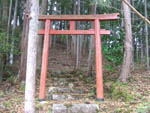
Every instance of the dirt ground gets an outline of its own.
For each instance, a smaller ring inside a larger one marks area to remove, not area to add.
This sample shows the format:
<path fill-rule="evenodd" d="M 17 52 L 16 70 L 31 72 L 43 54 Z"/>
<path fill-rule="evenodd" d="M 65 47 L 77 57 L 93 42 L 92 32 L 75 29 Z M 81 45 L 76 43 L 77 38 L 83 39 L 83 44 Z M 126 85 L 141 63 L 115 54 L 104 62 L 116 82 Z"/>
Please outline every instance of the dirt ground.
<path fill-rule="evenodd" d="M 75 81 L 76 81 L 76 83 L 75 87 L 80 87 L 80 90 L 83 90 L 84 92 L 79 100 L 67 101 L 52 101 L 48 100 L 44 103 L 40 103 L 38 99 L 39 91 L 40 71 L 37 72 L 36 89 L 36 112 L 39 113 L 51 113 L 51 108 L 52 104 L 57 103 L 71 104 L 74 103 L 94 103 L 99 104 L 100 108 L 100 109 L 99 113 L 150 113 L 150 72 L 146 71 L 145 70 L 140 68 L 140 70 L 138 67 L 132 72 L 131 77 L 128 83 L 121 83 L 116 79 L 119 75 L 119 70 L 116 69 L 116 70 L 112 72 L 104 69 L 103 71 L 104 73 L 104 90 L 105 100 L 104 102 L 100 102 L 96 101 L 95 96 L 95 73 L 93 70 L 93 76 L 87 76 L 86 73 L 87 61 L 87 57 L 82 58 L 80 71 L 73 71 L 74 67 L 74 61 L 71 57 L 66 55 L 66 50 L 64 49 L 60 49 L 56 48 L 58 49 L 50 49 L 48 69 L 47 90 L 47 96 L 49 95 L 48 92 L 49 87 L 53 87 L 53 79 L 55 78 L 59 78 L 59 75 L 64 77 L 68 76 Z M 7 81 L 2 83 L 0 87 L 0 113 L 23 113 L 24 103 L 24 83 L 19 83 L 17 78 L 12 78 L 14 79 L 10 79 Z"/>

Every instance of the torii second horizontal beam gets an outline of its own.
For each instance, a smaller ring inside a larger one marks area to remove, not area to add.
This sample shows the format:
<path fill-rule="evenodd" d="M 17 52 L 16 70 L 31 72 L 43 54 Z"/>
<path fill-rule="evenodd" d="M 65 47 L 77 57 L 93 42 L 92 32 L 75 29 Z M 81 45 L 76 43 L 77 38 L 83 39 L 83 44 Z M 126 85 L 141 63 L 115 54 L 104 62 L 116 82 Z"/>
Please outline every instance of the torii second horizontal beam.
<path fill-rule="evenodd" d="M 94 35 L 95 33 L 95 31 L 93 30 L 50 30 L 49 33 L 51 35 Z M 101 29 L 100 32 L 101 35 L 109 35 L 110 33 L 110 31 L 109 30 Z M 40 35 L 44 35 L 45 34 L 45 30 L 41 29 L 42 30 L 39 30 L 38 34 Z"/>

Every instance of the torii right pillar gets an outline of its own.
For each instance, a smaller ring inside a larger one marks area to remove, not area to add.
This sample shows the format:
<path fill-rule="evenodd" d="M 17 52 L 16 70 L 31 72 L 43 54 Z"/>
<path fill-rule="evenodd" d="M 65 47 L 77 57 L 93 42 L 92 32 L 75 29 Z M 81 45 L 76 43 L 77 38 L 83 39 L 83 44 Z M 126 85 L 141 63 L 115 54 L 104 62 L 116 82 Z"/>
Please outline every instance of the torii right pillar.
<path fill-rule="evenodd" d="M 96 89 L 97 99 L 99 101 L 104 101 L 104 97 L 103 84 L 103 79 L 102 64 L 102 51 L 101 46 L 102 48 L 101 44 L 101 40 L 100 27 L 100 23 L 99 19 L 95 19 L 94 23 L 95 27 L 95 50 L 96 64 L 96 81 L 97 91 Z"/>
<path fill-rule="evenodd" d="M 100 21 L 103 20 L 101 21 L 110 20 L 116 20 L 118 18 L 119 14 L 115 14 L 117 15 L 109 16 L 108 15 L 108 19 L 106 15 L 105 14 L 105 19 L 98 19 L 98 18 L 94 20 L 94 24 L 95 30 L 94 28 L 95 34 L 95 55 L 96 59 L 95 57 L 96 61 L 96 97 L 98 101 L 104 101 L 104 96 L 103 81 L 103 72 L 102 68 L 103 70 L 102 65 L 102 49 L 101 38 L 101 34 Z"/>

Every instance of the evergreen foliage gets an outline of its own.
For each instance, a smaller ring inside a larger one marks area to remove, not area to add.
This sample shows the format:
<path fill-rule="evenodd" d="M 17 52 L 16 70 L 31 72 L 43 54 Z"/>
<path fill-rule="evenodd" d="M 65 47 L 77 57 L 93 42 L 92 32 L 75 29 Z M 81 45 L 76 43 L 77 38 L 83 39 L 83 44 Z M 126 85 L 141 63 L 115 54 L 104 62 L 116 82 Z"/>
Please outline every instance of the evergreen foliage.
<path fill-rule="evenodd" d="M 112 34 L 109 36 L 103 36 L 102 39 L 103 48 L 102 46 L 103 54 L 103 55 L 110 64 L 109 68 L 110 67 L 121 65 L 123 60 L 124 46 L 123 46 L 125 34 L 124 27 L 121 25 L 123 22 L 124 17 L 122 16 L 121 1 L 119 0 L 115 1 L 111 0 L 80 0 L 81 8 L 80 13 L 83 14 L 87 14 L 85 15 L 91 14 L 91 8 L 93 4 L 97 4 L 97 8 L 96 12 L 97 14 L 112 13 L 119 12 L 120 14 L 120 19 L 116 22 L 107 22 L 101 23 L 102 28 L 107 29 L 112 31 Z M 7 34 L 7 19 L 6 23 L 2 22 L 2 14 L 4 10 L 3 7 L 3 0 L 0 0 L 0 21 L 1 19 L 0 26 L 0 55 L 1 59 L 6 59 L 3 61 L 6 61 L 8 65 L 9 59 L 5 56 L 9 57 L 10 51 L 12 47 L 14 48 L 14 52 L 13 53 L 15 57 L 15 58 L 24 52 L 20 50 L 22 33 L 23 29 L 23 22 L 26 16 L 25 13 L 26 1 L 19 1 L 19 4 L 17 12 L 17 27 L 15 30 L 15 36 L 13 37 L 11 36 L 13 21 L 13 17 L 15 6 L 15 0 L 13 0 L 11 14 L 11 18 L 10 16 L 11 21 L 9 34 Z M 141 55 L 145 56 L 144 47 L 145 49 L 145 41 L 146 41 L 144 37 L 145 27 L 144 29 L 145 23 L 143 22 L 132 12 L 131 14 L 132 18 L 133 25 L 132 26 L 134 42 L 134 61 L 143 61 L 146 59 Z M 50 14 L 50 9 L 53 15 L 54 14 L 73 14 L 74 8 L 75 5 L 77 10 L 78 1 L 76 0 L 48 0 L 47 9 L 47 14 Z M 71 36 L 60 36 L 62 38 L 56 38 L 52 36 L 52 45 L 55 45 L 55 41 L 66 45 L 68 40 L 72 43 L 72 38 L 70 38 Z M 144 1 L 142 0 L 134 0 L 134 7 L 139 10 L 139 12 L 143 14 L 144 16 Z M 69 28 L 69 23 L 64 21 L 60 22 L 57 21 L 52 23 L 55 28 L 58 29 L 62 29 Z M 89 48 L 90 38 L 89 36 L 85 36 L 82 41 L 81 46 L 85 45 L 86 49 Z M 89 22 L 81 22 L 80 25 L 80 29 L 90 29 L 91 27 L 91 23 Z M 7 1 L 7 17 L 8 15 L 9 10 L 9 5 L 10 1 Z M 147 5 L 149 11 L 150 8 L 149 1 L 147 1 Z M 12 40 L 12 38 L 15 42 L 13 46 L 11 45 Z M 3 64 L 4 63 L 0 63 L 2 66 Z M 9 36 L 8 38 L 7 40 L 7 36 Z M 71 51 L 68 53 L 72 53 Z M 41 0 L 40 3 L 42 3 Z M 85 38 L 88 37 L 87 39 Z"/>

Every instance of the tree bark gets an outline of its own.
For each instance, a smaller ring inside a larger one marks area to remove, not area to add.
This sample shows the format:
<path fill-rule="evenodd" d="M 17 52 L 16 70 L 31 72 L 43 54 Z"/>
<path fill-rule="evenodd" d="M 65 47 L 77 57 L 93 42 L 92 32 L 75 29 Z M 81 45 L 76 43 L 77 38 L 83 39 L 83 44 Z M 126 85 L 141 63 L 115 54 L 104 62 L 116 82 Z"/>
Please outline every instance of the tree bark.
<path fill-rule="evenodd" d="M 2 0 L 2 21 L 4 25 L 7 21 L 8 15 L 8 0 Z"/>
<path fill-rule="evenodd" d="M 3 0 L 1 1 L 2 3 L 2 18 L 1 16 L 2 20 L 0 23 L 0 24 L 4 25 L 3 28 L 4 29 L 8 29 L 5 27 L 7 23 L 8 11 L 8 0 Z M 1 64 L 0 65 L 0 83 L 3 79 L 3 77 L 4 71 L 6 58 L 2 55 L 4 54 L 1 54 L 0 59 Z M 6 42 L 6 38 L 4 38 L 3 41 L 4 44 Z"/>
<path fill-rule="evenodd" d="M 42 58 L 43 42 L 43 36 L 38 36 L 38 44 L 37 57 L 37 69 L 40 69 Z M 42 0 L 41 9 L 40 14 L 46 14 L 47 8 L 48 0 Z M 40 28 L 44 28 L 44 23 L 42 22 L 40 22 L 40 26 L 39 24 Z"/>
<path fill-rule="evenodd" d="M 90 45 L 89 50 L 88 63 L 88 74 L 89 76 L 92 75 L 92 70 L 94 58 L 94 54 L 92 53 L 94 50 L 94 38 L 92 35 L 90 38 L 90 43 L 89 47 Z M 94 2 L 91 7 L 91 14 L 96 14 L 96 5 Z M 92 26 L 93 29 L 94 27 L 94 25 L 90 25 Z"/>
<path fill-rule="evenodd" d="M 78 70 L 79 69 L 80 59 L 80 49 L 79 51 L 80 47 L 79 49 L 80 43 L 80 35 L 79 35 L 77 36 L 76 37 L 76 61 L 75 70 Z M 80 0 L 78 0 L 77 10 L 77 14 L 80 15 Z M 80 22 L 78 22 L 77 25 L 77 29 L 81 28 L 80 27 Z"/>
<path fill-rule="evenodd" d="M 76 38 L 76 36 L 74 35 L 72 35 L 72 43 L 71 41 L 72 45 L 71 43 L 72 47 L 72 54 L 74 61 L 74 68 L 75 70 L 76 62 L 76 58 L 75 60 L 76 56 L 76 50 L 77 46 L 76 41 L 77 43 Z M 75 16 L 77 8 L 76 4 L 76 0 L 73 0 L 73 13 Z"/>
<path fill-rule="evenodd" d="M 8 21 L 7 30 L 7 40 L 9 36 L 10 27 L 11 15 L 12 10 L 11 12 L 12 8 L 12 0 L 10 0 L 9 11 Z"/>
<path fill-rule="evenodd" d="M 26 71 L 27 57 L 27 53 L 28 41 L 29 27 L 29 20 L 28 16 L 29 12 L 29 0 L 26 1 L 26 5 L 25 18 L 23 24 L 23 29 L 21 41 L 21 59 L 20 72 L 19 77 L 21 81 L 25 81 L 26 75 Z"/>
<path fill-rule="evenodd" d="M 4 59 L 2 55 L 0 58 L 1 65 L 0 66 L 0 84 L 3 79 L 4 67 Z"/>
<path fill-rule="evenodd" d="M 146 45 L 146 55 L 147 63 L 146 61 L 147 66 L 147 70 L 149 70 L 150 66 L 149 68 L 149 46 L 148 41 L 149 43 L 148 38 L 148 25 L 149 24 L 145 23 L 145 31 Z M 145 7 L 145 17 L 148 18 L 147 9 L 147 0 L 144 1 Z"/>
<path fill-rule="evenodd" d="M 35 86 L 36 70 L 36 61 L 37 55 L 36 57 L 37 53 L 37 41 L 38 23 L 39 7 L 39 0 L 29 0 L 29 2 L 31 9 L 30 7 L 30 11 L 29 18 L 30 16 L 29 27 L 28 43 L 28 47 L 27 52 L 28 52 L 27 57 L 27 62 L 26 77 L 25 94 L 25 105 L 24 112 L 27 113 L 35 113 Z"/>
<path fill-rule="evenodd" d="M 18 0 L 16 0 L 15 3 L 15 7 L 13 21 L 14 21 L 12 31 L 11 37 L 12 35 L 11 40 L 11 45 L 10 58 L 9 60 L 10 64 L 13 64 L 14 54 L 13 55 L 14 51 L 14 42 L 15 38 L 14 40 L 16 26 L 17 22 L 17 12 L 18 4 Z"/>
<path fill-rule="evenodd" d="M 129 78 L 130 73 L 130 69 L 133 57 L 133 43 L 132 34 L 131 19 L 131 12 L 128 6 L 123 2 L 123 10 L 125 21 L 124 19 L 125 23 L 125 32 L 126 32 L 125 36 L 124 49 L 125 47 L 124 56 L 123 63 L 121 73 L 120 78 L 122 82 L 127 82 L 127 81 Z M 129 0 L 127 1 L 130 2 Z"/>
<path fill-rule="evenodd" d="M 140 52 L 141 57 L 140 55 L 140 61 L 141 59 L 140 63 L 143 64 L 144 55 L 143 50 L 143 41 L 142 40 L 140 41 L 141 45 L 141 50 L 140 48 L 141 52 L 140 50 L 141 54 Z"/>

